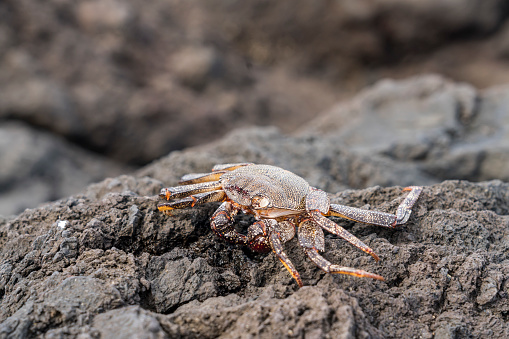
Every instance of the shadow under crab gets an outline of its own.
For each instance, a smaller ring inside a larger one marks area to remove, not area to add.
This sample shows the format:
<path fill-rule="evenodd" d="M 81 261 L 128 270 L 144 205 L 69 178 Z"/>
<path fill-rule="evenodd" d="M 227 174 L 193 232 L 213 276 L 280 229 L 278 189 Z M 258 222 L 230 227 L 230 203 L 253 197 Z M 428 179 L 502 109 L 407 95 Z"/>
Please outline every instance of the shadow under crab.
<path fill-rule="evenodd" d="M 196 205 L 211 202 L 223 202 L 211 217 L 211 227 L 218 236 L 230 242 L 248 246 L 255 251 L 262 252 L 273 251 L 288 270 L 299 286 L 304 286 L 299 274 L 283 249 L 283 244 L 295 236 L 297 226 L 299 243 L 311 260 L 320 268 L 328 273 L 346 274 L 361 277 L 384 280 L 381 276 L 363 270 L 332 264 L 318 253 L 324 251 L 324 230 L 341 237 L 379 261 L 378 257 L 370 247 L 325 216 L 336 216 L 359 222 L 393 228 L 407 222 L 411 213 L 411 209 L 422 191 L 422 187 L 412 186 L 405 188 L 409 193 L 397 210 L 396 214 L 360 209 L 337 204 L 331 204 L 326 192 L 310 186 L 304 179 L 288 171 L 275 166 L 240 163 L 215 165 L 211 173 L 189 174 L 181 178 L 181 186 L 162 188 L 160 196 L 170 201 L 157 205 L 160 211 L 170 214 L 171 210 L 192 207 Z M 254 215 L 257 221 L 250 226 L 246 235 L 237 232 L 233 225 L 233 219 L 239 211 Z"/>

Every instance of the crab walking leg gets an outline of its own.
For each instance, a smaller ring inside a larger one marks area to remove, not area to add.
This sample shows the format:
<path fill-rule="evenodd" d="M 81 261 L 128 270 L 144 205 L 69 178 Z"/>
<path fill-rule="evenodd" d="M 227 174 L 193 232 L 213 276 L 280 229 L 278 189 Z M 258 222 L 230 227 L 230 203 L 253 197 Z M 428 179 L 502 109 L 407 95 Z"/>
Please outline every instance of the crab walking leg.
<path fill-rule="evenodd" d="M 373 257 L 378 262 L 379 258 L 370 247 L 366 245 L 360 240 L 338 225 L 325 217 L 321 214 L 326 214 L 329 209 L 329 200 L 327 194 L 323 191 L 315 188 L 311 188 L 306 198 L 306 209 L 312 220 L 322 228 L 331 233 L 339 236 Z"/>
<path fill-rule="evenodd" d="M 171 211 L 175 209 L 181 209 L 190 207 L 194 207 L 195 205 L 202 204 L 210 202 L 217 202 L 224 201 L 227 195 L 221 190 L 209 192 L 200 193 L 178 200 L 167 202 L 161 203 L 157 206 L 159 211 L 163 212 L 168 215 L 171 215 Z"/>
<path fill-rule="evenodd" d="M 379 280 L 384 280 L 381 276 L 361 270 L 332 264 L 320 255 L 318 251 L 324 251 L 324 235 L 322 230 L 312 219 L 307 219 L 299 224 L 299 230 L 298 235 L 299 239 L 299 243 L 304 249 L 309 258 L 322 270 L 328 273 L 346 274 L 361 277 L 366 277 Z"/>
<path fill-rule="evenodd" d="M 270 242 L 272 246 L 273 251 L 283 264 L 290 273 L 297 283 L 299 287 L 303 287 L 302 281 L 298 272 L 286 254 L 283 249 L 282 244 L 277 234 L 278 233 L 270 233 Z"/>
<path fill-rule="evenodd" d="M 193 195 L 200 193 L 221 190 L 222 188 L 221 184 L 217 181 L 209 182 L 180 186 L 164 188 L 161 189 L 159 196 L 168 200 L 181 198 Z"/>
<path fill-rule="evenodd" d="M 195 173 L 187 174 L 182 177 L 179 182 L 180 185 L 185 185 L 205 182 L 216 181 L 225 173 L 229 171 L 232 171 L 240 167 L 251 165 L 253 163 L 238 163 L 234 164 L 223 164 L 214 166 L 211 173 Z"/>
<path fill-rule="evenodd" d="M 314 248 L 320 251 L 325 251 L 324 234 L 322 229 L 311 219 L 306 219 L 299 224 L 298 233 L 298 237 L 300 246 L 304 248 Z"/>
<path fill-rule="evenodd" d="M 422 191 L 422 187 L 415 186 L 411 186 L 404 189 L 404 191 L 410 191 L 410 192 L 398 208 L 396 214 L 391 214 L 383 212 L 366 210 L 337 204 L 330 204 L 330 208 L 327 215 L 337 216 L 359 222 L 392 228 L 407 222 L 411 214 L 411 209 L 417 200 Z"/>
<path fill-rule="evenodd" d="M 278 222 L 273 219 L 262 219 L 251 225 L 248 230 L 248 239 L 249 247 L 255 251 L 264 252 L 268 249 L 273 251 L 301 288 L 303 285 L 302 281 L 298 272 L 295 268 L 293 264 L 284 251 L 282 244 L 292 239 L 295 234 L 295 228 L 293 224 L 287 221 Z"/>
<path fill-rule="evenodd" d="M 179 180 L 179 185 L 186 185 L 207 182 L 214 181 L 218 181 L 219 179 L 226 171 L 216 171 L 218 172 L 206 173 L 197 173 L 187 174 L 181 177 L 180 182 Z"/>
<path fill-rule="evenodd" d="M 421 193 L 423 188 L 419 186 L 410 186 L 403 189 L 403 191 L 410 191 L 406 198 L 404 200 L 398 207 L 396 214 L 397 219 L 396 221 L 396 225 L 403 224 L 407 222 L 410 216 L 412 208 Z"/>
<path fill-rule="evenodd" d="M 253 250 L 259 252 L 267 252 L 271 250 L 272 246 L 270 243 L 268 235 L 270 230 L 271 230 L 277 234 L 281 243 L 285 243 L 293 238 L 295 234 L 295 225 L 288 221 L 277 222 L 271 219 L 264 219 L 256 222 L 249 226 L 247 235 L 248 241 L 248 246 Z"/>
<path fill-rule="evenodd" d="M 230 242 L 244 245 L 248 244 L 246 236 L 239 233 L 234 229 L 232 217 L 238 214 L 239 208 L 235 207 L 231 202 L 225 200 L 215 212 L 211 218 L 211 227 L 214 232 L 220 237 Z"/>
<path fill-rule="evenodd" d="M 280 234 L 275 229 L 277 221 L 270 219 L 265 219 L 261 221 L 268 223 L 271 226 L 267 227 L 268 229 L 269 237 L 269 241 L 271 245 L 273 251 L 297 283 L 299 287 L 303 287 L 303 284 L 299 274 L 295 267 L 285 252 L 283 248 Z"/>
<path fill-rule="evenodd" d="M 384 279 L 382 276 L 362 270 L 353 268 L 336 265 L 331 263 L 321 256 L 316 248 L 305 248 L 306 253 L 311 260 L 321 269 L 327 273 L 340 274 L 345 274 L 360 277 L 370 278 L 383 281 Z"/>
<path fill-rule="evenodd" d="M 310 211 L 309 214 L 312 218 L 320 227 L 331 233 L 339 236 L 353 245 L 365 252 L 369 254 L 377 261 L 379 260 L 379 257 L 375 254 L 373 250 L 365 244 L 359 239 L 335 223 L 321 215 L 321 213 L 317 211 Z"/>
<path fill-rule="evenodd" d="M 212 169 L 213 172 L 220 171 L 231 171 L 244 166 L 253 165 L 253 163 L 232 163 L 228 164 L 221 164 L 215 165 Z"/>

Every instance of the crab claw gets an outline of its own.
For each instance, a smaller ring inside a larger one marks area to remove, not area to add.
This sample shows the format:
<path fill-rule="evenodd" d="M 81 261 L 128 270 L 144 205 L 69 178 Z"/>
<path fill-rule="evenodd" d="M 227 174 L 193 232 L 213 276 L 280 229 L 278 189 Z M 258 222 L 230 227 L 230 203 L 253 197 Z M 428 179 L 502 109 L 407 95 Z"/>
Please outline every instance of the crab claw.
<path fill-rule="evenodd" d="M 266 236 L 267 235 L 264 223 L 259 221 L 253 224 L 248 228 L 248 232 L 247 236 L 248 240 L 248 245 L 252 250 L 257 252 L 264 253 L 271 251 L 271 246 Z"/>

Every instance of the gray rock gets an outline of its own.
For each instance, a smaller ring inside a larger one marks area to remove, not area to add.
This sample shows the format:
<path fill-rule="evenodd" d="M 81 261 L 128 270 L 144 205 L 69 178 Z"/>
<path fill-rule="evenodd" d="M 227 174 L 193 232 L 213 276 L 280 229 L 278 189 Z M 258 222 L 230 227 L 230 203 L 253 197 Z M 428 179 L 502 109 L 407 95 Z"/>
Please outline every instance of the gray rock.
<path fill-rule="evenodd" d="M 0 324 L 0 336 L 7 338 L 25 338 L 29 336 L 44 334 L 50 329 L 62 324 L 77 323 L 88 323 L 90 319 L 90 314 L 117 307 L 122 304 L 119 293 L 116 289 L 109 286 L 103 281 L 85 276 L 79 276 L 66 279 L 56 286 L 46 285 L 44 289 L 34 290 L 32 295 L 25 304 Z"/>
<path fill-rule="evenodd" d="M 389 161 L 411 162 L 416 165 L 418 171 L 425 173 L 439 180 L 450 179 L 463 179 L 475 181 L 495 179 L 509 180 L 509 133 L 508 126 L 509 112 L 506 108 L 508 104 L 508 86 L 497 87 L 484 91 L 478 91 L 469 85 L 453 83 L 439 76 L 428 75 L 397 82 L 386 80 L 363 92 L 352 101 L 335 106 L 300 131 L 301 135 L 320 135 L 346 146 L 351 152 L 371 157 L 381 157 Z"/>
<path fill-rule="evenodd" d="M 509 205 L 508 184 L 498 181 L 471 183 L 463 181 L 448 181 L 426 187 L 408 224 L 394 230 L 333 219 L 375 250 L 382 260 L 378 263 L 340 239 L 326 236 L 324 257 L 341 265 L 360 268 L 383 275 L 385 282 L 323 273 L 303 255 L 295 239 L 284 245 L 307 286 L 300 290 L 274 254 L 257 254 L 219 240 L 210 229 L 208 219 L 217 205 L 205 205 L 178 212 L 173 218 L 154 211 L 158 189 L 145 177 L 120 177 L 114 186 L 111 179 L 95 185 L 93 191 L 117 190 L 122 182 L 128 192 L 99 195 L 90 194 L 59 201 L 0 222 L 1 299 L 0 332 L 5 337 L 24 337 L 37 335 L 94 337 L 118 331 L 119 335 L 142 337 L 240 337 L 244 336 L 293 337 L 355 337 L 450 336 L 507 336 L 509 329 L 502 315 L 507 306 L 504 278 L 508 273 L 506 255 Z M 333 202 L 393 213 L 403 196 L 400 187 L 373 187 L 365 190 L 346 190 L 330 196 Z M 172 172 L 164 158 L 157 173 Z M 244 231 L 250 220 L 238 217 L 238 225 Z M 140 196 L 135 192 L 148 182 L 144 196 Z M 133 214 L 139 218 L 139 225 L 133 228 Z M 53 260 L 57 253 L 62 253 L 60 261 Z M 197 149 L 197 167 L 202 156 Z M 128 309 L 122 305 L 136 305 Z"/>
<path fill-rule="evenodd" d="M 0 214 L 6 215 L 19 213 L 26 208 L 36 206 L 42 203 L 76 193 L 92 182 L 102 179 L 106 176 L 116 175 L 129 168 L 81 149 L 48 133 L 36 131 L 26 125 L 12 122 L 0 125 L 0 161 L 2 165 L 0 169 Z"/>
<path fill-rule="evenodd" d="M 100 314 L 95 317 L 92 326 L 100 330 L 91 329 L 89 333 L 95 333 L 94 330 L 99 333 L 102 338 L 112 338 L 127 339 L 131 338 L 142 339 L 162 339 L 168 337 L 161 327 L 156 317 L 149 312 L 137 306 L 128 306 Z"/>

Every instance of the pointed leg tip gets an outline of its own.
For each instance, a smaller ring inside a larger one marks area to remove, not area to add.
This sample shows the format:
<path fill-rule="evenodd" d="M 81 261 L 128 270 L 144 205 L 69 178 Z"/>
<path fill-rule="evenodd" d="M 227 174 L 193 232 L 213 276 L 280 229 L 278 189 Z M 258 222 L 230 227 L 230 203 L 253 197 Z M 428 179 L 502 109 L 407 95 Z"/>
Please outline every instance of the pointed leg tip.
<path fill-rule="evenodd" d="M 423 187 L 421 186 L 408 186 L 404 188 L 403 187 L 403 191 L 421 190 L 422 190 Z"/>
<path fill-rule="evenodd" d="M 171 207 L 164 204 L 160 204 L 162 205 L 158 205 L 157 208 L 160 212 L 162 212 L 167 215 L 172 216 L 172 211 L 175 209 Z"/>

